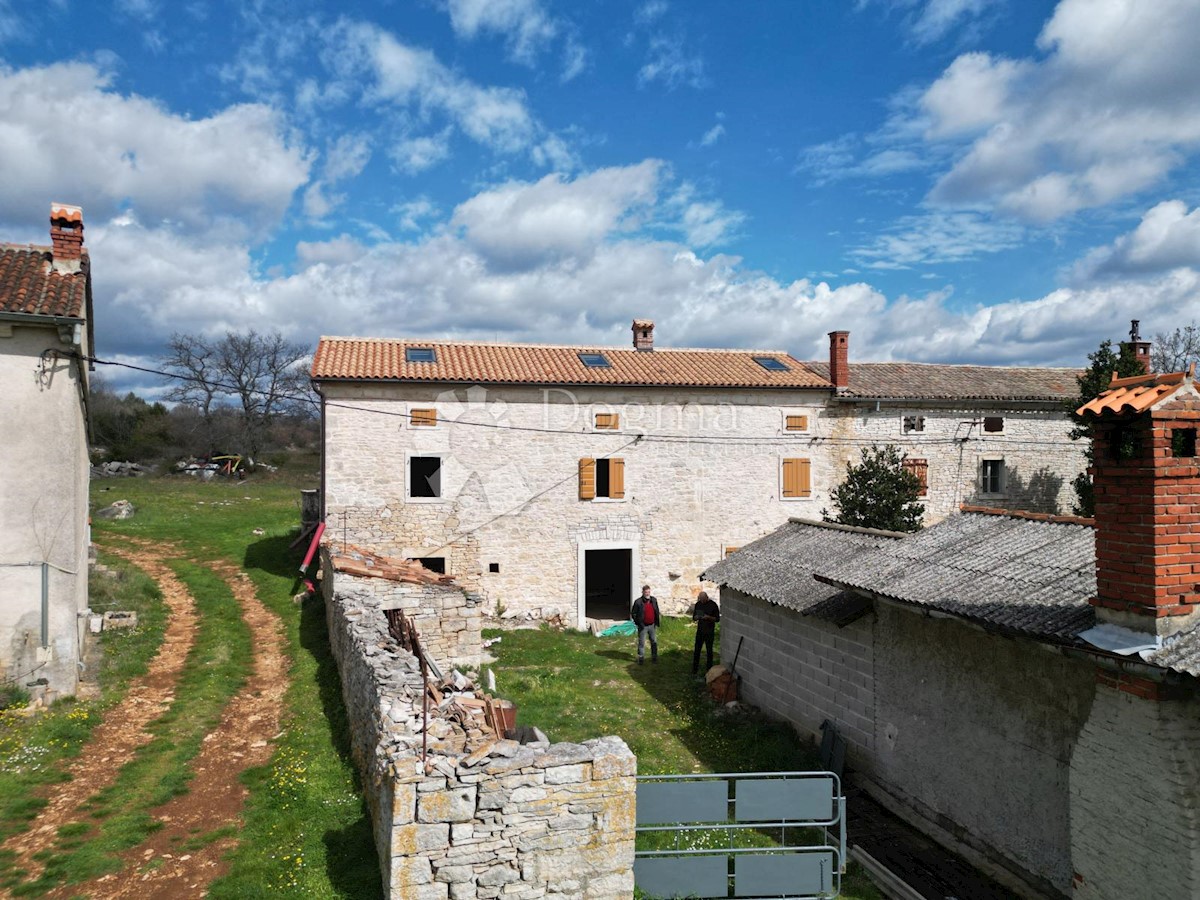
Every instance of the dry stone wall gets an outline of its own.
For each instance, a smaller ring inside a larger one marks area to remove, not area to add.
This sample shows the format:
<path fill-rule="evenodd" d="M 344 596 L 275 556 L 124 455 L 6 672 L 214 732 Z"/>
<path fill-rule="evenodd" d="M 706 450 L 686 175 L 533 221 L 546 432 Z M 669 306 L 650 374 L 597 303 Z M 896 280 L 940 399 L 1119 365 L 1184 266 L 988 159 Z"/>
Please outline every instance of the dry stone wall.
<path fill-rule="evenodd" d="M 355 759 L 361 769 L 387 896 L 399 900 L 622 900 L 633 895 L 636 758 L 620 738 L 603 737 L 578 744 L 481 740 L 457 722 L 431 713 L 426 726 L 422 718 L 423 684 L 416 659 L 390 638 L 379 598 L 350 579 L 343 591 L 343 577 L 332 571 L 326 555 L 323 585 L 331 649 L 339 667 Z M 428 766 L 421 763 L 423 737 L 428 743 Z M 407 588 L 392 584 L 392 601 Z M 429 589 L 411 585 L 414 598 Z M 433 646 L 432 628 L 422 635 Z"/>

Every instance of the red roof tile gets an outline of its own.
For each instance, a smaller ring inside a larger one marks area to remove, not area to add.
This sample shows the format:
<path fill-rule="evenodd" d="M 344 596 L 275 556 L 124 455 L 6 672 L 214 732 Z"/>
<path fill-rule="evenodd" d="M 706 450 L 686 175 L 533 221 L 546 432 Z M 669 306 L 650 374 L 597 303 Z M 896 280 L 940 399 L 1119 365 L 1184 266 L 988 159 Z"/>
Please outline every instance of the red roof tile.
<path fill-rule="evenodd" d="M 456 341 L 435 341 L 322 337 L 314 357 L 312 376 L 316 380 L 399 381 L 585 385 L 589 384 L 700 387 L 832 388 L 831 383 L 782 351 L 663 349 L 644 351 L 620 348 L 559 346 L 526 344 L 490 344 Z M 437 362 L 406 362 L 406 348 L 434 348 Z M 588 367 L 578 358 L 580 353 L 602 353 L 609 363 L 606 367 Z M 754 357 L 771 357 L 787 367 L 775 372 L 756 363 Z"/>
<path fill-rule="evenodd" d="M 1186 383 L 1191 382 L 1195 365 L 1187 372 L 1141 375 L 1112 380 L 1109 389 L 1078 409 L 1077 415 L 1100 415 L 1106 413 L 1118 414 L 1143 412 L 1173 393 Z"/>
<path fill-rule="evenodd" d="M 79 270 L 74 272 L 57 272 L 52 269 L 52 248 L 39 246 L 0 244 L 0 313 L 16 313 L 73 318 L 84 318 L 87 294 L 88 258 L 85 250 Z"/>

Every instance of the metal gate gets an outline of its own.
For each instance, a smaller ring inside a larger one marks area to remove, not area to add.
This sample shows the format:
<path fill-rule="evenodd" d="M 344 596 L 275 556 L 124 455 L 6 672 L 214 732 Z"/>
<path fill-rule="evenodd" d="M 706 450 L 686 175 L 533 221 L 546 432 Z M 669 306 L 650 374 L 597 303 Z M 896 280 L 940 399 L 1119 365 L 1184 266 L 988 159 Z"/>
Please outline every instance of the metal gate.
<path fill-rule="evenodd" d="M 780 772 L 741 774 L 638 776 L 636 818 L 639 848 L 635 854 L 634 873 L 636 886 L 646 895 L 659 898 L 829 898 L 839 896 L 846 855 L 845 804 L 838 776 L 831 772 Z"/>

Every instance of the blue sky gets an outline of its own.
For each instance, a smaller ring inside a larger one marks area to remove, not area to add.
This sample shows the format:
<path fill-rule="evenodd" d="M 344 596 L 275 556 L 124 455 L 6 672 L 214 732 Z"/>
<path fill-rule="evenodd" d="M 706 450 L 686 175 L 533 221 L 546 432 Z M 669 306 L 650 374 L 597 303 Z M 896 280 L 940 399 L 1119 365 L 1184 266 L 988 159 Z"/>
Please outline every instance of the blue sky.
<path fill-rule="evenodd" d="M 1121 338 L 1136 317 L 1147 335 L 1200 319 L 1200 220 L 1196 162 L 1200 139 L 1200 10 L 1198 0 L 758 0 L 754 2 L 556 2 L 552 0 L 415 0 L 411 2 L 249 2 L 0 0 L 0 239 L 44 242 L 50 201 L 82 205 L 93 262 L 99 355 L 151 364 L 172 331 L 277 330 L 310 345 L 322 334 L 627 344 L 631 317 L 654 317 L 659 345 L 782 348 L 805 359 L 824 357 L 827 330 L 850 329 L 852 358 L 1075 365 L 1104 337 Z"/>

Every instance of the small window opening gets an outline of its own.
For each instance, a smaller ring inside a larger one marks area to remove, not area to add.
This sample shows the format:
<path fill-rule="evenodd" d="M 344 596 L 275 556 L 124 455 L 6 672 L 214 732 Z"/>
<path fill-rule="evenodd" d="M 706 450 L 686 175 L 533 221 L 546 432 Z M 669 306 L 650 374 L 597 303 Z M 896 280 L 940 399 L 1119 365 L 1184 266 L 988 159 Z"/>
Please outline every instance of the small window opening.
<path fill-rule="evenodd" d="M 983 460 L 981 464 L 981 491 L 985 494 L 1002 494 L 1004 487 L 1004 460 Z"/>
<path fill-rule="evenodd" d="M 1129 427 L 1117 426 L 1110 432 L 1110 456 L 1117 460 L 1129 460 L 1138 458 L 1141 454 L 1141 436 L 1139 432 Z"/>
<path fill-rule="evenodd" d="M 439 574 L 446 574 L 446 570 L 445 557 L 424 557 L 419 560 L 424 567 L 430 571 Z"/>
<path fill-rule="evenodd" d="M 610 459 L 598 459 L 596 462 L 596 496 L 607 498 L 611 496 Z"/>
<path fill-rule="evenodd" d="M 985 433 L 1002 433 L 1004 430 L 1004 417 L 995 416 L 997 417 L 985 417 L 983 421 L 983 429 Z"/>
<path fill-rule="evenodd" d="M 1197 429 L 1192 428 L 1172 430 L 1172 453 L 1173 457 L 1188 458 L 1196 457 L 1197 439 Z"/>
<path fill-rule="evenodd" d="M 610 363 L 602 352 L 583 352 L 578 354 L 579 359 L 586 367 L 595 368 L 599 368 L 610 367 Z"/>
<path fill-rule="evenodd" d="M 904 415 L 902 422 L 902 431 L 905 433 L 921 433 L 925 431 L 925 417 L 918 415 Z"/>
<path fill-rule="evenodd" d="M 789 371 L 789 367 L 782 360 L 773 357 L 755 356 L 752 360 L 765 369 L 771 371 Z"/>
<path fill-rule="evenodd" d="M 407 347 L 405 350 L 405 361 L 408 363 L 436 363 L 436 350 L 433 348 Z"/>
<path fill-rule="evenodd" d="M 493 562 L 489 564 L 489 573 L 500 573 L 500 563 Z"/>
<path fill-rule="evenodd" d="M 410 458 L 410 472 L 409 495 L 414 498 L 437 498 L 441 496 L 440 473 L 442 462 L 441 458 L 437 456 L 421 457 L 415 456 Z"/>

